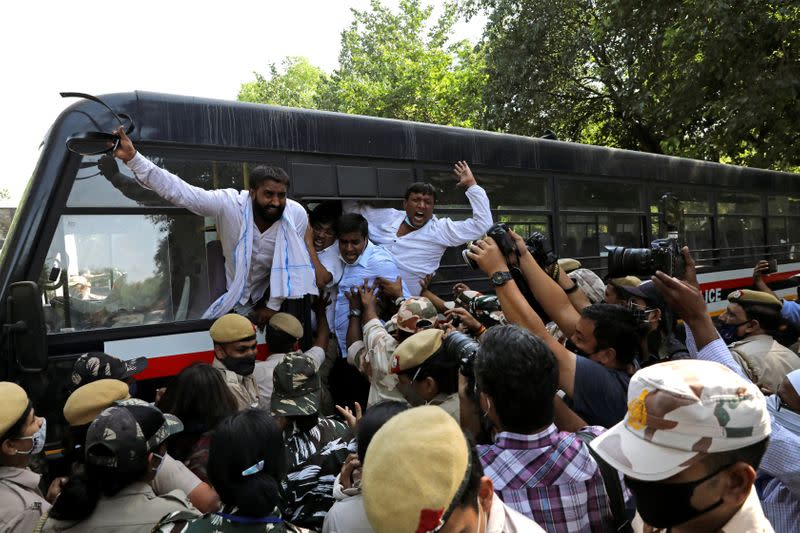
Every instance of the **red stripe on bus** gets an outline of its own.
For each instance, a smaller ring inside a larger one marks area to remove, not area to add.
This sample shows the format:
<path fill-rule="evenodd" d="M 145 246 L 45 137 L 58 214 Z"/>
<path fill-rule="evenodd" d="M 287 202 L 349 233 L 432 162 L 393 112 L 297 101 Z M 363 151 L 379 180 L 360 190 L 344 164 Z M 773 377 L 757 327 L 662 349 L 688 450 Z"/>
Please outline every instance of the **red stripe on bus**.
<path fill-rule="evenodd" d="M 211 350 L 198 352 L 165 356 L 148 358 L 148 365 L 146 369 L 134 377 L 138 380 L 145 380 L 157 378 L 173 376 L 177 374 L 186 367 L 194 363 L 201 362 L 212 364 L 214 357 L 214 352 Z M 266 344 L 260 344 L 257 348 L 257 360 L 265 360 L 270 352 Z"/>
<path fill-rule="evenodd" d="M 700 286 L 701 290 L 705 290 L 713 288 L 726 289 L 734 289 L 751 286 L 753 282 L 751 277 L 743 277 L 745 278 L 730 279 L 701 283 Z M 787 280 L 794 275 L 800 272 L 796 270 L 795 271 L 791 271 L 772 274 L 766 277 L 766 281 L 769 283 Z"/>

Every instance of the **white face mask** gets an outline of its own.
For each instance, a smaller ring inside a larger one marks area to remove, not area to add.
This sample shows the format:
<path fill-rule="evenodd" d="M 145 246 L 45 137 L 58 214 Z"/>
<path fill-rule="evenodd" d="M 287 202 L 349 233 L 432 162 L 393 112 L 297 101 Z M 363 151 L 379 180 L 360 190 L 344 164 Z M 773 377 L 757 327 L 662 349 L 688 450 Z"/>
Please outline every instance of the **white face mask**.
<path fill-rule="evenodd" d="M 46 419 L 42 418 L 42 423 L 38 430 L 31 436 L 18 438 L 13 440 L 32 440 L 32 448 L 27 451 L 16 451 L 16 455 L 35 455 L 40 453 L 43 451 L 46 439 Z"/>

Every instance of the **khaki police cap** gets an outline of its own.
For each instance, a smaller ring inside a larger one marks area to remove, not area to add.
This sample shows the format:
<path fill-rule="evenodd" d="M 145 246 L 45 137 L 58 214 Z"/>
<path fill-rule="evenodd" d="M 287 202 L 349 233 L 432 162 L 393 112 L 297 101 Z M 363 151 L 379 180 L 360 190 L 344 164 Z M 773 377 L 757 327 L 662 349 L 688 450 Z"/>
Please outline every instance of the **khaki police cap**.
<path fill-rule="evenodd" d="M 617 287 L 638 287 L 642 282 L 638 277 L 634 276 L 627 276 L 623 277 L 610 279 L 609 283 Z"/>
<path fill-rule="evenodd" d="M 578 260 L 570 258 L 562 258 L 557 261 L 559 266 L 565 273 L 569 273 L 581 268 L 581 264 Z"/>
<path fill-rule="evenodd" d="M 436 406 L 422 406 L 407 410 L 394 416 L 378 430 L 368 446 L 363 468 L 362 489 L 366 514 L 374 530 L 380 533 L 403 533 L 435 531 L 444 523 L 467 486 L 472 466 L 470 450 L 461 428 L 447 412 Z"/>
<path fill-rule="evenodd" d="M 782 306 L 782 302 L 774 296 L 765 292 L 744 289 L 734 291 L 728 295 L 728 301 L 741 304 L 757 304 L 775 307 L 781 310 Z"/>
<path fill-rule="evenodd" d="M 18 385 L 14 383 L 4 381 L 0 383 L 0 435 L 4 435 L 11 427 L 15 425 L 26 412 L 29 404 L 29 400 L 25 391 Z"/>
<path fill-rule="evenodd" d="M 298 319 L 289 313 L 279 312 L 272 316 L 269 322 L 269 326 L 274 329 L 288 334 L 296 339 L 300 339 L 303 335 L 304 330 L 302 325 Z"/>
<path fill-rule="evenodd" d="M 114 379 L 101 379 L 79 388 L 68 397 L 63 409 L 64 416 L 69 425 L 75 427 L 89 424 L 95 420 L 102 411 L 110 407 L 117 401 L 127 399 L 129 395 L 129 387 L 125 382 Z"/>
<path fill-rule="evenodd" d="M 399 344 L 392 355 L 390 373 L 398 373 L 404 370 L 417 367 L 422 364 L 433 355 L 441 348 L 443 341 L 443 331 L 438 329 L 429 329 L 418 332 L 412 335 Z"/>
<path fill-rule="evenodd" d="M 214 342 L 223 344 L 225 343 L 236 342 L 248 339 L 254 338 L 256 334 L 256 328 L 248 318 L 234 313 L 230 313 L 218 318 L 212 325 L 209 331 L 210 335 Z"/>

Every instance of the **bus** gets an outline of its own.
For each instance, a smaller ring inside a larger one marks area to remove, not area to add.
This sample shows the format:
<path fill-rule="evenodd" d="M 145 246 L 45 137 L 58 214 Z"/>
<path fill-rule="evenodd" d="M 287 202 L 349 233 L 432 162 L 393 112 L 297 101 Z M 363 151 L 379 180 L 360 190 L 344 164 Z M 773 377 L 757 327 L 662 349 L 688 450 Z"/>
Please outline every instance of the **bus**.
<path fill-rule="evenodd" d="M 454 188 L 453 162 L 466 159 L 490 198 L 494 219 L 506 223 L 525 236 L 536 230 L 548 236 L 558 256 L 575 258 L 604 275 L 606 246 L 644 247 L 667 231 L 659 224 L 659 198 L 667 192 L 678 196 L 683 216 L 678 238 L 688 244 L 698 258 L 702 288 L 711 312 L 722 310 L 727 292 L 750 285 L 753 265 L 760 259 L 778 259 L 778 273 L 771 277 L 778 295 L 790 296 L 795 290 L 792 278 L 800 269 L 800 182 L 797 175 L 560 141 L 379 118 L 136 91 L 102 96 L 110 108 L 136 123 L 131 136 L 138 150 L 156 163 L 200 188 L 248 188 L 250 169 L 259 164 L 279 165 L 291 175 L 290 196 L 308 206 L 327 200 L 357 200 L 398 207 L 407 186 L 415 181 L 431 182 L 438 190 L 435 214 L 461 220 L 471 214 L 463 192 Z M 149 368 L 137 378 L 145 395 L 193 361 L 212 361 L 213 349 L 202 312 L 225 288 L 224 265 L 213 222 L 171 205 L 137 183 L 125 165 L 109 156 L 81 156 L 68 150 L 66 140 L 89 131 L 112 131 L 119 122 L 97 102 L 82 99 L 64 111 L 54 122 L 43 143 L 39 159 L 0 254 L 0 317 L 4 325 L 0 379 L 19 381 L 29 392 L 39 412 L 51 419 L 48 442 L 60 442 L 63 406 L 74 360 L 82 353 L 101 350 L 124 359 L 146 355 Z M 454 282 L 463 281 L 477 290 L 489 289 L 484 276 L 464 265 L 459 248 L 446 251 L 432 287 L 439 294 L 449 293 Z"/>

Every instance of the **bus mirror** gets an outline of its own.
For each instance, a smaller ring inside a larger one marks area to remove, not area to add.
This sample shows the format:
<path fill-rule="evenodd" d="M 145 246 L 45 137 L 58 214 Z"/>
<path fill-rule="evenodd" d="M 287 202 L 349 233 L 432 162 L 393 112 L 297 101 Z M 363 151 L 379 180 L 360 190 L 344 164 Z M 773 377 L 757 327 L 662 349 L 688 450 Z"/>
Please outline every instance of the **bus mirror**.
<path fill-rule="evenodd" d="M 36 283 L 27 281 L 10 284 L 7 303 L 8 315 L 8 322 L 3 325 L 3 334 L 8 341 L 6 345 L 14 355 L 19 370 L 26 373 L 36 373 L 45 370 L 47 366 L 47 348 L 44 315 L 40 291 Z"/>

